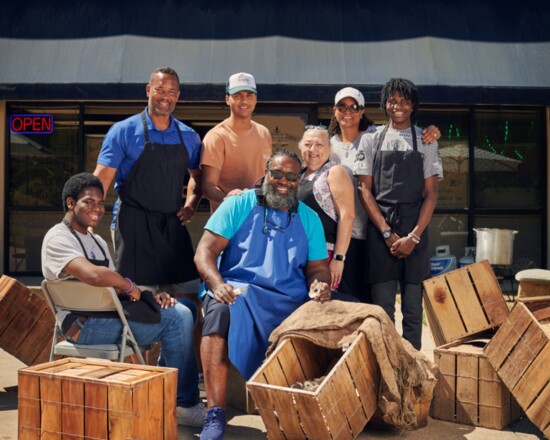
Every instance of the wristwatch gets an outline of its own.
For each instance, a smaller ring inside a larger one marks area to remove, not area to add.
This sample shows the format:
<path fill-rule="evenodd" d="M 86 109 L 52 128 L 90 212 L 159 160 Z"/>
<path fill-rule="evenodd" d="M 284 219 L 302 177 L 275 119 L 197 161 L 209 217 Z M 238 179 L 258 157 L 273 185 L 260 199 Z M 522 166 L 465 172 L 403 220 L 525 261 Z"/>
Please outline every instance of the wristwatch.
<path fill-rule="evenodd" d="M 382 233 L 384 240 L 388 240 L 391 236 L 393 233 L 394 232 L 390 229 L 385 229 L 387 230 L 382 231 Z"/>
<path fill-rule="evenodd" d="M 334 260 L 339 261 L 345 261 L 346 257 L 345 255 L 337 254 L 335 254 L 333 258 Z"/>

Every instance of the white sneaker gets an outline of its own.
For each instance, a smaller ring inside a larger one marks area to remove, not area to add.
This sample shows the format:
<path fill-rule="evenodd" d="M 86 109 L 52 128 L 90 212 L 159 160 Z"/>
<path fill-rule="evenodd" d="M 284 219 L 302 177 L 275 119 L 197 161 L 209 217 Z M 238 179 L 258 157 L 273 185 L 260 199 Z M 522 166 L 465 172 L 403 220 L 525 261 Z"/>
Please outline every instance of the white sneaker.
<path fill-rule="evenodd" d="M 203 427 L 207 413 L 207 409 L 205 407 L 203 403 L 199 403 L 192 407 L 186 408 L 178 406 L 176 409 L 177 420 L 179 425 L 194 427 Z"/>

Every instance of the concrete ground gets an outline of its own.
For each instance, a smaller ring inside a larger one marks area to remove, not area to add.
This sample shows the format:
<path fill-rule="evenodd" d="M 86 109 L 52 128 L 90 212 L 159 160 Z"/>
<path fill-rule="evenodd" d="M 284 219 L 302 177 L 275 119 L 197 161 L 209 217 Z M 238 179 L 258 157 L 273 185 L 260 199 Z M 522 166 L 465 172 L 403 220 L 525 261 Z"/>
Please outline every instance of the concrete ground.
<path fill-rule="evenodd" d="M 368 430 L 364 431 L 358 438 L 401 439 L 417 440 L 424 439 L 444 439 L 449 440 L 460 439 L 483 440 L 488 439 L 509 440 L 518 439 L 531 440 L 544 438 L 539 430 L 526 418 L 521 419 L 502 431 L 493 430 L 471 426 L 440 421 L 429 418 L 427 426 L 418 430 L 400 432 Z M 0 440 L 17 440 L 17 370 L 26 366 L 11 355 L 0 349 Z M 225 440 L 266 439 L 265 428 L 259 415 L 248 415 L 229 407 L 228 412 L 228 425 L 225 436 Z M 429 329 L 425 326 L 423 334 L 423 353 L 432 360 L 434 344 Z M 201 430 L 197 429 L 179 427 L 179 439 L 198 439 Z"/>

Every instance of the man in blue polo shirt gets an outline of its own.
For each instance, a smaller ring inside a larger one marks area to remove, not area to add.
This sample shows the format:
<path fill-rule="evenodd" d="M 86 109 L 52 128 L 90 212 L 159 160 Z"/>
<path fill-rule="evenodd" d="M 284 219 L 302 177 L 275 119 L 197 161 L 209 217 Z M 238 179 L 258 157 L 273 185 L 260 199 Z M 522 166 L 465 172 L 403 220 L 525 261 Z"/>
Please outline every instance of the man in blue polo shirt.
<path fill-rule="evenodd" d="M 199 287 L 198 273 L 193 261 L 194 255 L 192 243 L 185 224 L 190 221 L 202 196 L 201 179 L 199 168 L 201 142 L 197 132 L 176 119 L 172 115 L 180 95 L 180 85 L 177 73 L 168 66 L 154 70 L 146 87 L 148 105 L 142 113 L 130 117 L 114 125 L 105 136 L 94 173 L 101 181 L 105 194 L 115 178 L 115 189 L 119 195 L 114 223 L 115 259 L 117 271 L 137 284 L 159 291 L 171 293 L 195 293 Z M 183 186 L 188 172 L 189 178 L 186 201 L 182 207 Z"/>

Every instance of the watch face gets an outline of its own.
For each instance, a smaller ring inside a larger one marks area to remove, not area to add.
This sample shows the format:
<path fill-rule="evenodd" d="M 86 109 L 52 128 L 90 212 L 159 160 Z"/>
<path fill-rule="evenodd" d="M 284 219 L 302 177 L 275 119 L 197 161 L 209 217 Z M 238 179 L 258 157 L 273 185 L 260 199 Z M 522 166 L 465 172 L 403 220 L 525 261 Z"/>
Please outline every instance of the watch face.
<path fill-rule="evenodd" d="M 383 233 L 383 238 L 387 240 L 388 239 L 391 237 L 392 233 L 392 231 L 390 230 L 385 230 Z"/>

